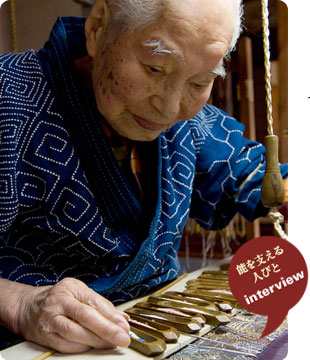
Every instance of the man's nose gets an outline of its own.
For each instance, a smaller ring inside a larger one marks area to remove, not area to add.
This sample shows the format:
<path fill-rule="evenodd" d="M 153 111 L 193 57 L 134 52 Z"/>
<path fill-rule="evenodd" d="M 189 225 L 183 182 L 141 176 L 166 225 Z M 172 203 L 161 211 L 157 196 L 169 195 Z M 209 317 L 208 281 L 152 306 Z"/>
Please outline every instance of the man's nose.
<path fill-rule="evenodd" d="M 164 89 L 158 89 L 157 93 L 151 96 L 150 100 L 152 105 L 162 116 L 171 121 L 175 121 L 180 118 L 180 114 L 181 112 L 184 95 L 183 94 L 183 87 L 179 86 L 171 86 Z"/>

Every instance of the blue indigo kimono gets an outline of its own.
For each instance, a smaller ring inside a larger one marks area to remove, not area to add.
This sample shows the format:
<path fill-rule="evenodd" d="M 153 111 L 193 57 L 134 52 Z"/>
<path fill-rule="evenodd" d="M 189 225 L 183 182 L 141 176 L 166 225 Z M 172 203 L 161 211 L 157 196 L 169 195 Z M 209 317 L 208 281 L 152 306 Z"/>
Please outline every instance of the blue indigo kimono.
<path fill-rule="evenodd" d="M 227 225 L 237 211 L 250 220 L 266 213 L 260 202 L 260 186 L 264 170 L 264 147 L 242 137 L 243 125 L 215 107 L 207 104 L 198 115 L 189 121 L 180 122 L 161 134 L 158 139 L 145 145 L 149 156 L 149 188 L 145 189 L 150 199 L 148 208 L 140 204 L 127 179 L 118 166 L 108 141 L 99 123 L 93 95 L 82 84 L 73 60 L 86 55 L 83 18 L 59 18 L 52 31 L 51 37 L 42 50 L 0 55 L 0 276 L 15 281 L 36 285 L 53 284 L 68 276 L 77 278 L 85 282 L 92 288 L 117 304 L 143 294 L 154 287 L 178 276 L 179 266 L 177 254 L 184 225 L 189 216 L 194 218 L 207 229 L 218 229 Z M 287 166 L 282 166 L 283 177 L 287 175 Z"/>

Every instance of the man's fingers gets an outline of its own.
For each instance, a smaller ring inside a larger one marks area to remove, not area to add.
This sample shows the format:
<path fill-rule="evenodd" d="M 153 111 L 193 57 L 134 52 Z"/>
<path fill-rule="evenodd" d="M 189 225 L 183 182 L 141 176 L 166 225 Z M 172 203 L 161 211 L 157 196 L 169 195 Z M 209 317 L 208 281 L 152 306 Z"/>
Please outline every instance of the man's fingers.
<path fill-rule="evenodd" d="M 46 338 L 42 344 L 54 349 L 59 352 L 66 353 L 82 353 L 90 350 L 91 348 L 92 347 L 86 345 L 73 342 L 70 341 L 60 335 L 56 333 L 47 333 Z"/>
<path fill-rule="evenodd" d="M 121 314 L 117 312 L 108 318 L 102 315 L 96 310 L 90 306 L 83 304 L 76 300 L 71 299 L 67 304 L 63 304 L 65 313 L 65 315 L 85 328 L 107 342 L 115 346 L 119 346 L 124 347 L 128 346 L 130 342 L 130 338 L 128 334 L 129 328 L 128 322 L 124 318 Z M 112 319 L 113 321 L 109 320 Z"/>
<path fill-rule="evenodd" d="M 126 313 L 122 311 L 119 311 L 119 312 L 126 320 L 127 322 L 130 318 L 130 316 Z"/>
<path fill-rule="evenodd" d="M 76 286 L 73 289 L 72 293 L 75 299 L 82 303 L 87 305 L 94 309 L 98 312 L 104 317 L 116 324 L 120 325 L 127 333 L 129 330 L 128 315 L 123 312 L 117 310 L 111 302 L 94 291 L 87 286 L 83 283 L 75 279 L 64 279 L 63 282 L 70 280 L 70 285 L 72 285 L 71 282 Z"/>
<path fill-rule="evenodd" d="M 52 326 L 55 332 L 56 333 L 68 341 L 85 345 L 95 348 L 112 348 L 116 346 L 105 339 L 100 338 L 95 334 L 79 324 L 61 315 L 59 315 L 53 319 L 53 323 Z"/>
<path fill-rule="evenodd" d="M 75 297 L 81 302 L 85 304 L 90 306 L 98 311 L 99 313 L 113 322 L 118 322 L 124 320 L 126 325 L 129 318 L 129 317 L 126 313 L 117 310 L 111 302 L 83 284 L 87 289 L 87 291 L 79 292 Z M 125 325 L 127 332 L 127 328 L 129 332 L 129 326 Z"/>

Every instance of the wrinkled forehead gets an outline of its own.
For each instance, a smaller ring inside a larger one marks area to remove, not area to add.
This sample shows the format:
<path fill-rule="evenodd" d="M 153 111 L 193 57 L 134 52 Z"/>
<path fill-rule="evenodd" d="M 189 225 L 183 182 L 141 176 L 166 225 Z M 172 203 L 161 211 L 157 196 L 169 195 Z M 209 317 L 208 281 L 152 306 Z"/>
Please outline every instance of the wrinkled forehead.
<path fill-rule="evenodd" d="M 239 13 L 240 0 L 162 0 L 163 6 L 163 12 L 171 11 L 169 13 L 180 14 L 187 14 L 191 17 L 204 18 L 215 15 L 218 17 L 229 16 Z"/>
<path fill-rule="evenodd" d="M 235 0 L 189 0 L 185 1 L 175 0 L 164 0 L 163 20 L 166 24 L 170 24 L 174 32 L 181 36 L 190 36 L 197 39 L 199 41 L 221 41 L 226 42 L 228 47 L 234 32 L 234 25 L 236 22 L 236 16 L 238 16 L 237 1 Z"/>

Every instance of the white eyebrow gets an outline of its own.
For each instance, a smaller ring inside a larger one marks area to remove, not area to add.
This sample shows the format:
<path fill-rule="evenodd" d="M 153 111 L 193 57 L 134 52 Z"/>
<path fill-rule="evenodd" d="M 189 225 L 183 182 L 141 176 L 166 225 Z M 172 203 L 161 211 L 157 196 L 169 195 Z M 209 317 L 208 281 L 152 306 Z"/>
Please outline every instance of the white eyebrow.
<path fill-rule="evenodd" d="M 150 47 L 151 48 L 150 53 L 154 55 L 165 55 L 167 54 L 181 57 L 178 52 L 178 51 L 170 49 L 159 39 L 152 39 L 154 40 L 149 40 L 142 42 L 142 45 L 146 47 Z M 226 74 L 226 71 L 223 63 L 222 63 L 214 69 L 208 72 L 210 73 L 210 74 L 219 76 L 223 78 L 225 78 Z"/>
<path fill-rule="evenodd" d="M 222 63 L 214 69 L 209 72 L 211 74 L 219 76 L 223 78 L 225 78 L 226 74 L 226 70 L 223 63 Z"/>
<path fill-rule="evenodd" d="M 167 54 L 172 55 L 176 55 L 178 51 L 170 49 L 159 39 L 153 39 L 155 40 L 150 40 L 142 42 L 142 45 L 151 48 L 150 52 L 154 55 L 163 55 Z"/>

